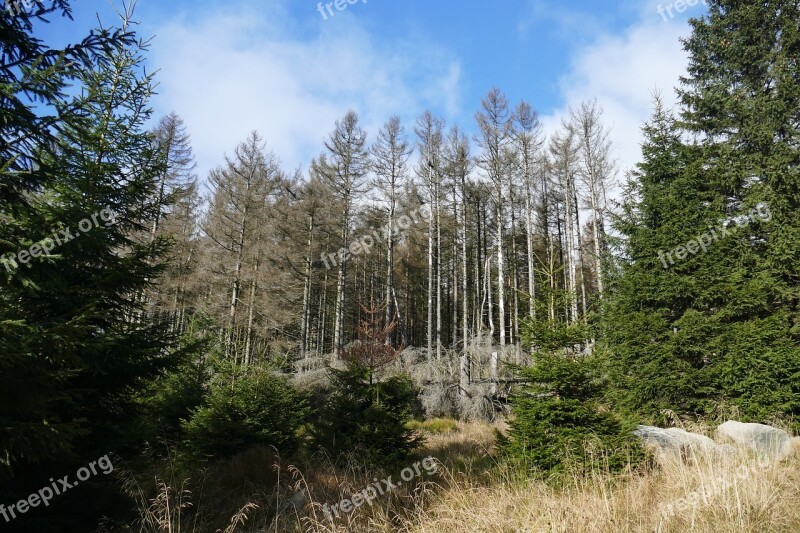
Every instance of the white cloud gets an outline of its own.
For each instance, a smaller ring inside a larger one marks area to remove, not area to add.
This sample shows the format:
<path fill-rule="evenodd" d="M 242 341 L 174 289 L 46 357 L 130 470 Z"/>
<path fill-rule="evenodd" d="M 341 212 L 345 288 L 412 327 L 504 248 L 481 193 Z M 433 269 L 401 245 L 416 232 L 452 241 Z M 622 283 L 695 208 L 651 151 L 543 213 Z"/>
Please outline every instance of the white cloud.
<path fill-rule="evenodd" d="M 577 107 L 581 101 L 596 98 L 605 111 L 605 122 L 610 129 L 621 176 L 640 160 L 642 139 L 641 128 L 652 112 L 653 93 L 659 91 L 668 107 L 676 103 L 675 89 L 679 83 L 679 77 L 685 74 L 688 60 L 679 39 L 688 35 L 690 30 L 686 17 L 672 19 L 666 22 L 658 15 L 656 2 L 648 2 L 641 7 L 640 21 L 619 34 L 599 33 L 591 44 L 579 48 L 573 57 L 569 71 L 560 81 L 564 106 L 542 117 L 542 121 L 548 134 L 559 128 L 561 118 L 567 117 L 569 106 Z"/>
<path fill-rule="evenodd" d="M 258 11 L 248 4 L 241 8 L 179 14 L 157 28 L 151 56 L 153 64 L 159 68 L 159 95 L 156 100 L 159 114 L 174 111 L 183 117 L 191 134 L 201 178 L 253 130 L 259 131 L 287 169 L 304 166 L 321 150 L 324 137 L 333 127 L 334 121 L 351 108 L 357 111 L 372 138 L 380 125 L 394 113 L 409 121 L 427 107 L 454 114 L 460 106 L 460 64 L 442 49 L 424 41 L 383 43 L 357 26 L 355 17 L 341 17 L 324 22 L 312 8 L 305 28 L 297 28 L 278 3 L 272 3 L 270 10 L 259 4 Z"/>
<path fill-rule="evenodd" d="M 402 41 L 387 42 L 378 34 L 371 34 L 359 25 L 356 11 L 323 22 L 310 2 L 308 18 L 298 22 L 288 15 L 285 0 L 252 1 L 242 0 L 231 5 L 172 14 L 157 27 L 150 60 L 159 70 L 159 95 L 155 102 L 159 114 L 174 110 L 183 117 L 192 136 L 201 178 L 254 129 L 259 131 L 288 170 L 304 165 L 323 148 L 322 141 L 338 119 L 350 108 L 357 110 L 372 139 L 379 126 L 392 114 L 400 114 L 410 132 L 415 118 L 427 107 L 451 120 L 462 116 L 464 74 L 461 62 L 443 47 L 417 34 Z M 686 18 L 701 13 L 702 5 L 665 22 L 656 10 L 660 0 L 651 0 L 639 6 L 639 22 L 615 34 L 604 24 L 584 14 L 550 10 L 534 1 L 534 15 L 545 15 L 575 36 L 581 27 L 583 32 L 560 83 L 563 106 L 541 117 L 548 133 L 554 132 L 570 107 L 593 97 L 604 107 L 621 172 L 633 167 L 640 157 L 641 127 L 652 111 L 652 91 L 659 90 L 668 104 L 674 103 L 674 89 L 688 62 L 678 39 L 689 34 Z M 523 20 L 517 31 L 527 31 Z M 463 123 L 469 131 L 473 124 Z"/>

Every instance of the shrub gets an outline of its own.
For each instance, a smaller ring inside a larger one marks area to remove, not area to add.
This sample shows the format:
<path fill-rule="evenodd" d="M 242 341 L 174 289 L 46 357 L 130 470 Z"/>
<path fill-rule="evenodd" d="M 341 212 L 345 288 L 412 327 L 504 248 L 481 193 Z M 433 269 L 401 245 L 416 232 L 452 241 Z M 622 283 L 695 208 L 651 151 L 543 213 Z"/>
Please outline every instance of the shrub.
<path fill-rule="evenodd" d="M 407 376 L 395 376 L 382 381 L 375 381 L 370 369 L 356 362 L 350 362 L 344 370 L 330 369 L 333 386 L 328 402 L 322 406 L 319 421 L 313 431 L 316 446 L 329 452 L 338 463 L 352 455 L 357 456 L 360 462 L 377 466 L 394 465 L 405 460 L 420 442 L 414 430 L 407 428 L 407 424 L 418 410 L 418 392 Z"/>
<path fill-rule="evenodd" d="M 500 437 L 501 449 L 511 458 L 518 459 L 541 470 L 557 475 L 576 466 L 585 466 L 596 460 L 603 460 L 603 466 L 613 471 L 621 469 L 631 462 L 636 462 L 642 455 L 642 451 L 632 434 L 633 426 L 605 408 L 600 400 L 604 388 L 594 359 L 581 357 L 574 358 L 542 353 L 536 355 L 534 367 L 519 369 L 521 376 L 529 382 L 512 400 L 513 416 L 508 437 Z M 586 448 L 592 448 L 597 454 L 587 455 Z"/>
<path fill-rule="evenodd" d="M 308 415 L 307 400 L 292 387 L 288 381 L 267 371 L 252 369 L 242 375 L 219 380 L 213 384 L 205 404 L 194 412 L 189 420 L 183 422 L 187 453 L 195 459 L 228 457 L 257 445 L 275 446 L 281 454 L 296 452 L 299 443 L 298 432 Z"/>
<path fill-rule="evenodd" d="M 200 319 L 193 319 L 188 330 L 181 338 L 178 348 L 180 359 L 175 366 L 167 371 L 143 390 L 140 400 L 145 417 L 143 422 L 144 440 L 157 439 L 165 439 L 170 442 L 176 441 L 182 435 L 182 422 L 191 416 L 193 412 L 205 402 L 213 364 L 219 357 L 219 347 L 208 337 L 202 333 Z"/>

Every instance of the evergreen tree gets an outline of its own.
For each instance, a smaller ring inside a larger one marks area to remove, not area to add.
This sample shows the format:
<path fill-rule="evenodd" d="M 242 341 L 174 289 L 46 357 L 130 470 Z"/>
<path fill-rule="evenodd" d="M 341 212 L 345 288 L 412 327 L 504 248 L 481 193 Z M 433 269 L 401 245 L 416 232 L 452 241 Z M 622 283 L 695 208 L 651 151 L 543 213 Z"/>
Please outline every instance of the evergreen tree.
<path fill-rule="evenodd" d="M 665 407 L 684 413 L 734 412 L 746 419 L 763 421 L 777 415 L 796 415 L 800 409 L 800 312 L 798 294 L 798 255 L 800 251 L 800 220 L 797 216 L 800 180 L 797 109 L 800 96 L 797 67 L 798 35 L 798 5 L 790 1 L 745 2 L 713 1 L 706 17 L 692 21 L 694 32 L 684 43 L 690 55 L 689 73 L 681 88 L 682 120 L 676 126 L 658 106 L 653 123 L 645 130 L 647 141 L 633 190 L 640 198 L 631 202 L 618 228 L 627 240 L 621 278 L 607 320 L 608 339 L 616 351 L 611 366 L 617 369 L 621 385 L 630 387 L 631 393 L 622 393 L 630 405 L 652 416 Z M 692 145 L 680 143 L 684 132 L 696 140 Z"/>
<path fill-rule="evenodd" d="M 75 324 L 69 324 L 70 315 L 53 311 L 53 305 L 74 306 L 75 301 L 64 293 L 66 280 L 62 277 L 49 278 L 55 272 L 62 273 L 52 258 L 22 262 L 18 254 L 52 233 L 61 225 L 78 221 L 60 219 L 54 225 L 53 213 L 45 203 L 52 200 L 52 187 L 65 176 L 54 167 L 63 138 L 57 137 L 78 123 L 88 132 L 88 105 L 97 94 L 81 99 L 69 98 L 69 89 L 102 54 L 118 53 L 135 42 L 135 36 L 126 29 L 93 31 L 82 43 L 59 50 L 49 48 L 32 35 L 34 23 L 46 22 L 48 15 L 72 16 L 68 1 L 58 0 L 16 13 L 0 10 L 0 57 L 1 113 L 0 174 L 0 342 L 0 463 L 0 479 L 10 475 L 18 461 L 29 463 L 47 459 L 66 449 L 81 432 L 78 420 L 56 415 L 70 405 L 71 399 L 65 390 L 65 381 L 72 376 L 60 347 L 74 341 Z"/>
<path fill-rule="evenodd" d="M 795 0 L 773 0 L 756 3 L 727 0 L 710 2 L 708 17 L 693 21 L 693 33 L 684 46 L 690 54 L 689 74 L 680 93 L 683 110 L 683 128 L 703 140 L 697 148 L 698 170 L 715 191 L 714 206 L 735 229 L 714 251 L 720 254 L 706 254 L 705 282 L 698 294 L 697 318 L 687 325 L 695 335 L 710 331 L 706 356 L 718 391 L 748 418 L 763 420 L 778 414 L 797 416 L 800 411 L 800 235 L 800 164 L 800 121 L 800 72 L 796 61 L 800 51 L 800 7 Z"/>
<path fill-rule="evenodd" d="M 0 107 L 0 210 L 4 217 L 0 237 L 0 252 L 6 254 L 6 246 L 16 242 L 14 229 L 25 223 L 21 211 L 26 205 L 27 193 L 40 190 L 46 184 L 48 176 L 38 170 L 43 156 L 52 155 L 55 137 L 68 119 L 76 117 L 84 113 L 79 101 L 69 98 L 69 88 L 85 67 L 92 65 L 99 55 L 112 48 L 130 46 L 136 36 L 132 33 L 121 29 L 92 31 L 81 43 L 58 49 L 51 49 L 33 35 L 33 25 L 48 22 L 50 15 L 71 18 L 71 9 L 69 0 L 51 0 L 47 2 L 36 2 L 29 8 L 16 11 L 9 9 L 0 9 L 0 84 L 2 88 Z"/>
<path fill-rule="evenodd" d="M 142 245 L 130 236 L 145 231 L 162 207 L 152 202 L 157 180 L 163 169 L 144 126 L 149 117 L 148 100 L 153 92 L 152 77 L 142 71 L 146 43 L 127 38 L 110 42 L 75 77 L 82 90 L 68 106 L 81 112 L 60 114 L 56 134 L 31 149 L 33 161 L 28 168 L 37 178 L 21 197 L 6 193 L 3 216 L 11 219 L 12 238 L 3 241 L 20 251 L 4 265 L 0 307 L 3 340 L 0 356 L 3 475 L 13 478 L 0 486 L 1 501 L 16 501 L 46 484 L 48 477 L 112 452 L 125 456 L 141 440 L 134 428 L 137 392 L 170 364 L 169 337 L 161 324 L 136 320 L 142 314 L 136 298 L 161 271 L 162 238 Z M 58 517 L 60 530 L 85 529 L 109 507 L 90 489 L 99 479 L 86 483 L 46 510 Z M 127 12 L 117 35 L 129 35 L 131 12 Z M 45 520 L 46 512 L 17 519 Z M 71 498 L 93 502 L 77 506 Z M 38 531 L 49 527 L 37 522 Z"/>
<path fill-rule="evenodd" d="M 705 351 L 702 335 L 686 338 L 679 322 L 691 308 L 693 297 L 702 281 L 695 278 L 695 266 L 685 263 L 670 265 L 666 255 L 676 246 L 693 238 L 694 232 L 702 229 L 709 196 L 704 183 L 688 164 L 688 151 L 682 143 L 675 119 L 657 98 L 653 119 L 644 126 L 643 160 L 631 175 L 622 214 L 615 219 L 615 227 L 624 239 L 616 271 L 611 278 L 612 295 L 604 317 L 606 340 L 614 349 L 609 361 L 621 405 L 636 411 L 653 421 L 664 408 L 693 413 L 702 410 L 698 402 L 713 393 L 700 381 Z"/>
<path fill-rule="evenodd" d="M 533 356 L 534 364 L 528 368 L 518 368 L 518 374 L 527 382 L 512 397 L 513 416 L 509 421 L 510 429 L 507 435 L 498 435 L 499 448 L 513 459 L 558 479 L 566 473 L 585 474 L 598 467 L 620 470 L 642 458 L 641 449 L 632 433 L 633 424 L 604 406 L 604 394 L 609 384 L 601 370 L 602 358 L 597 355 L 587 357 L 566 355 L 571 345 L 586 335 L 578 325 L 565 325 L 560 334 L 538 331 L 536 320 L 529 320 L 522 328 L 525 345 L 538 347 Z"/>

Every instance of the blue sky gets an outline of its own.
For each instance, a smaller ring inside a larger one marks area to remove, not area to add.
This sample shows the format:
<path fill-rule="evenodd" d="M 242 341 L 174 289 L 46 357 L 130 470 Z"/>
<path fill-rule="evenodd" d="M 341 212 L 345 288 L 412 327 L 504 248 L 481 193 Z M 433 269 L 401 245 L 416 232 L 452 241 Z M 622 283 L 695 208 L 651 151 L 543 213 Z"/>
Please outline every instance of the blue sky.
<path fill-rule="evenodd" d="M 159 93 L 152 102 L 157 117 L 174 110 L 183 117 L 192 136 L 201 178 L 254 129 L 259 131 L 287 169 L 308 165 L 337 118 L 352 108 L 358 112 L 371 135 L 392 113 L 400 116 L 411 133 L 414 119 L 427 108 L 469 131 L 474 131 L 474 115 L 485 92 L 494 85 L 502 89 L 513 104 L 525 97 L 539 112 L 547 131 L 554 131 L 570 107 L 594 97 L 604 107 L 621 173 L 637 161 L 641 122 L 649 116 L 653 91 L 659 89 L 668 101 L 673 101 L 673 89 L 687 62 L 678 39 L 688 33 L 688 17 L 703 14 L 703 2 L 671 17 L 659 14 L 657 7 L 670 1 L 513 0 L 469 1 L 431 0 L 361 0 L 324 19 L 313 0 L 235 0 L 227 2 L 204 0 L 139 0 L 136 13 L 143 36 L 154 36 L 149 61 L 152 69 L 158 69 Z M 75 22 L 56 18 L 51 25 L 36 26 L 37 35 L 54 44 L 77 40 L 96 24 L 97 15 L 109 26 L 116 22 L 109 0 L 73 1 Z"/>

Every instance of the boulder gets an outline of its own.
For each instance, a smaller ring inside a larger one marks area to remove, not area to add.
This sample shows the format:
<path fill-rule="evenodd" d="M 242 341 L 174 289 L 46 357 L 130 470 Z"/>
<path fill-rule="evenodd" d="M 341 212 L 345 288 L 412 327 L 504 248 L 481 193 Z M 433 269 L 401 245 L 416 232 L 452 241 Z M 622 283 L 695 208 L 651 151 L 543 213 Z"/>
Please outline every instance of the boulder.
<path fill-rule="evenodd" d="M 699 434 L 693 433 L 677 428 L 661 428 L 641 425 L 632 433 L 643 440 L 645 444 L 654 448 L 664 457 L 679 460 L 685 460 L 697 453 L 713 453 L 719 450 L 717 444 L 709 437 Z"/>
<path fill-rule="evenodd" d="M 752 449 L 761 458 L 777 462 L 786 458 L 791 454 L 792 444 L 791 436 L 785 431 L 768 425 L 728 421 L 718 427 L 717 435 L 720 440 L 731 441 L 741 447 Z"/>

